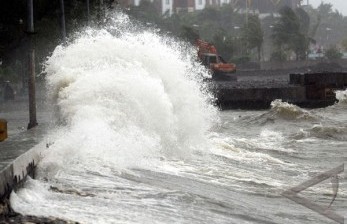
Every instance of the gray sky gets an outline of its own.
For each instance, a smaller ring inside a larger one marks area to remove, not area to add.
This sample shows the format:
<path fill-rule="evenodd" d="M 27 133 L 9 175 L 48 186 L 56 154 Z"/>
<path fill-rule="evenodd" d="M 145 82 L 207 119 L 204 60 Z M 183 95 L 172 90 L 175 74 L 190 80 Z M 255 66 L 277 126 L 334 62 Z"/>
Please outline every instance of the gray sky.
<path fill-rule="evenodd" d="M 347 0 L 309 0 L 309 3 L 315 7 L 315 8 L 320 5 L 321 2 L 328 3 L 334 4 L 333 5 L 334 9 L 336 9 L 345 16 L 347 16 Z M 305 3 L 308 0 L 304 0 Z"/>

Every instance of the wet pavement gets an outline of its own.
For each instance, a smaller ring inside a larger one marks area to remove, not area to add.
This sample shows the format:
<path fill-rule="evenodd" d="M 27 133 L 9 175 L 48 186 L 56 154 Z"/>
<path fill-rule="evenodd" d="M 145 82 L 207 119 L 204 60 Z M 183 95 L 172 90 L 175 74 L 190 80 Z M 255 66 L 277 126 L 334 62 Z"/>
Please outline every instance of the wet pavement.
<path fill-rule="evenodd" d="M 49 121 L 50 113 L 46 106 L 44 98 L 37 97 L 37 120 L 39 125 L 31 130 L 27 130 L 27 126 L 29 122 L 28 101 L 27 96 L 17 96 L 15 100 L 7 101 L 0 99 L 0 118 L 7 120 L 8 134 L 8 138 L 4 141 L 0 143 L 0 192 L 1 196 L 0 207 L 0 223 L 75 223 L 59 219 L 55 219 L 30 216 L 24 216 L 13 211 L 12 210 L 7 199 L 11 190 L 14 185 L 14 180 L 16 176 L 22 179 L 24 174 L 35 164 L 29 164 L 33 161 L 38 162 L 39 149 L 33 149 L 33 147 L 41 141 L 47 129 Z"/>
<path fill-rule="evenodd" d="M 38 150 L 30 150 L 41 141 L 47 129 L 47 124 L 49 120 L 49 114 L 43 98 L 38 97 L 37 102 L 37 118 L 39 125 L 31 130 L 27 130 L 27 126 L 29 118 L 28 105 L 28 101 L 26 96 L 17 96 L 15 100 L 5 101 L 0 99 L 0 118 L 7 120 L 8 134 L 8 138 L 4 141 L 0 143 L 0 197 L 6 196 L 15 184 L 15 182 L 21 180 L 34 165 L 38 162 L 39 156 Z"/>

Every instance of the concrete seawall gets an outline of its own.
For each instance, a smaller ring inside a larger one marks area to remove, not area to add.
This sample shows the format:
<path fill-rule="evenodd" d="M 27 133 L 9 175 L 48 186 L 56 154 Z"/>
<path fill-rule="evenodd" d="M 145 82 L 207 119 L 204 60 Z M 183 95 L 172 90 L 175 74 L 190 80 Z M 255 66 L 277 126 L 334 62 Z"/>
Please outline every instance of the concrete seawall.
<path fill-rule="evenodd" d="M 276 77 L 270 75 L 258 77 L 257 75 L 249 76 L 239 74 L 236 81 L 215 81 L 211 83 L 211 88 L 217 99 L 217 104 L 223 109 L 265 109 L 270 108 L 271 102 L 277 99 L 303 107 L 308 108 L 317 108 L 332 105 L 336 102 L 335 90 L 345 90 L 347 87 L 347 72 L 322 72 L 320 73 L 307 73 L 303 74 L 299 73 L 295 73 L 285 76 L 280 74 Z"/>
<path fill-rule="evenodd" d="M 41 142 L 45 133 L 46 127 L 42 125 L 27 131 L 19 133 L 15 135 L 0 143 L 0 198 L 2 202 L 7 198 L 13 189 L 14 189 L 29 175 L 33 176 L 36 164 L 40 161 L 42 153 L 45 148 L 45 143 Z"/>
<path fill-rule="evenodd" d="M 295 99 L 304 99 L 306 93 L 304 87 L 275 87 L 271 88 L 249 88 L 247 89 L 219 88 L 218 97 L 218 102 L 222 105 L 224 109 L 231 109 L 235 108 L 250 109 L 265 109 L 270 107 L 271 102 L 277 99 L 281 99 L 284 101 L 296 104 Z"/>

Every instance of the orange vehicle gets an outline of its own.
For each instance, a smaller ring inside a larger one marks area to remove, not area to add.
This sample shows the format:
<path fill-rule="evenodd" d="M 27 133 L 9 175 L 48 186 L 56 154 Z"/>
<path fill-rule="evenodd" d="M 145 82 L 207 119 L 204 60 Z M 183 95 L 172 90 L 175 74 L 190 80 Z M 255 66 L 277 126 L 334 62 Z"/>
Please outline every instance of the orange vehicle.
<path fill-rule="evenodd" d="M 217 80 L 236 80 L 236 76 L 231 75 L 231 74 L 236 72 L 236 65 L 232 63 L 228 63 L 219 55 L 218 54 L 217 50 L 214 45 L 200 39 L 196 39 L 196 45 L 198 48 L 198 56 L 202 63 L 204 65 L 209 69 L 211 70 L 212 74 L 212 79 Z"/>

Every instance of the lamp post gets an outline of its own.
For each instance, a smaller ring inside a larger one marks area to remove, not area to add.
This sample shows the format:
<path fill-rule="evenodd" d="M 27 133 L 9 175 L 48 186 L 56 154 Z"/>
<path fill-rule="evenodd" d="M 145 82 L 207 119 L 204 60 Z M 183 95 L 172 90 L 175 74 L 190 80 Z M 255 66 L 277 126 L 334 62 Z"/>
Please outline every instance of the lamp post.
<path fill-rule="evenodd" d="M 28 81 L 29 103 L 29 123 L 27 129 L 30 129 L 38 125 L 36 115 L 36 100 L 35 79 L 35 52 L 33 40 L 34 29 L 33 10 L 33 0 L 27 0 L 27 13 L 28 19 L 27 28 L 27 32 L 29 36 L 29 40 L 28 69 L 28 73 L 29 77 Z"/>
<path fill-rule="evenodd" d="M 237 26 L 232 27 L 234 28 L 236 34 L 235 38 L 236 36 L 237 51 L 239 57 L 240 55 L 241 53 L 242 55 L 242 48 L 240 43 L 239 42 L 240 37 L 239 36 L 239 32 L 240 28 L 241 27 Z"/>
<path fill-rule="evenodd" d="M 329 33 L 332 29 L 328 27 L 326 27 L 326 37 L 327 35 L 326 39 L 328 43 L 329 40 Z"/>
<path fill-rule="evenodd" d="M 64 1 L 65 0 L 60 0 L 60 17 L 61 27 L 62 37 L 64 44 L 66 41 L 66 34 L 65 19 Z"/>
<path fill-rule="evenodd" d="M 246 0 L 246 26 L 248 26 L 248 11 L 249 5 L 248 4 L 248 0 Z"/>
<path fill-rule="evenodd" d="M 87 12 L 87 24 L 89 27 L 90 23 L 90 7 L 89 0 L 86 0 Z"/>

